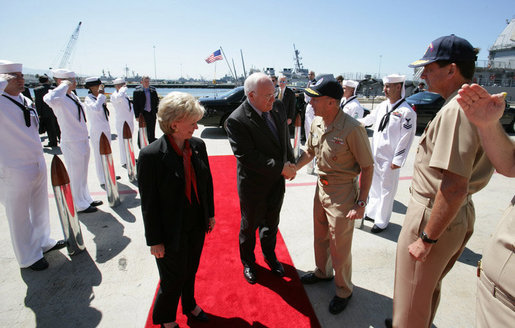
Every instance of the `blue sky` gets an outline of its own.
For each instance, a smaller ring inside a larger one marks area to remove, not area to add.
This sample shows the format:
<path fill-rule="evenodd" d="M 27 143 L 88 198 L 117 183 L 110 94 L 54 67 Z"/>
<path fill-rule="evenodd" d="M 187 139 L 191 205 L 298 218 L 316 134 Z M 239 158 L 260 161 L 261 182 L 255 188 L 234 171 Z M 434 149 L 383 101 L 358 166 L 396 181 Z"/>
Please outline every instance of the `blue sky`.
<path fill-rule="evenodd" d="M 192 77 L 213 79 L 215 66 L 203 60 L 221 45 L 230 62 L 234 59 L 238 75 L 242 73 L 240 53 L 242 48 L 247 69 L 273 67 L 278 71 L 285 67 L 293 67 L 293 44 L 300 50 L 304 66 L 319 73 L 347 74 L 356 72 L 378 74 L 398 73 L 412 75 L 412 70 L 406 65 L 422 56 L 428 44 L 438 37 L 453 33 L 467 39 L 475 46 L 481 48 L 479 59 L 487 59 L 489 48 L 506 25 L 505 20 L 515 17 L 515 5 L 512 0 L 470 1 L 455 0 L 413 1 L 302 1 L 245 1 L 174 1 L 106 1 L 11 1 L 0 0 L 0 28 L 1 34 L 0 59 L 22 62 L 26 68 L 44 69 L 56 65 L 68 40 L 79 21 L 83 22 L 71 65 L 72 69 L 85 75 L 100 75 L 103 68 L 114 76 L 123 75 L 125 65 L 136 72 L 154 77 L 154 45 L 155 50 L 157 78 L 164 78 Z M 216 63 L 216 78 L 229 72 L 225 60 Z"/>

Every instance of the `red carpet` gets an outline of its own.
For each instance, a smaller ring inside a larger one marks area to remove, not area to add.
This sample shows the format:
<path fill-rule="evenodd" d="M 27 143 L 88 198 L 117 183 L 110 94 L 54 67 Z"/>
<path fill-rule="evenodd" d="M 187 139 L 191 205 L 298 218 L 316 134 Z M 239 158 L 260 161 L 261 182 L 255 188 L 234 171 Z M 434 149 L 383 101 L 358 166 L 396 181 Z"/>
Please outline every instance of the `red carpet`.
<path fill-rule="evenodd" d="M 264 262 L 259 243 L 256 246 L 258 282 L 254 285 L 247 284 L 242 273 L 243 269 L 239 256 L 238 235 L 240 224 L 239 201 L 236 184 L 236 162 L 234 156 L 214 156 L 209 159 L 214 180 L 216 225 L 214 231 L 207 236 L 196 280 L 196 302 L 210 315 L 210 321 L 206 323 L 187 322 L 187 318 L 182 313 L 180 305 L 177 314 L 177 321 L 180 327 L 221 327 L 225 328 L 262 327 L 321 327 L 296 272 L 282 236 L 278 234 L 276 252 L 278 258 L 285 268 L 286 275 L 283 279 L 273 275 Z M 145 327 L 159 327 L 152 324 L 152 306 Z"/>

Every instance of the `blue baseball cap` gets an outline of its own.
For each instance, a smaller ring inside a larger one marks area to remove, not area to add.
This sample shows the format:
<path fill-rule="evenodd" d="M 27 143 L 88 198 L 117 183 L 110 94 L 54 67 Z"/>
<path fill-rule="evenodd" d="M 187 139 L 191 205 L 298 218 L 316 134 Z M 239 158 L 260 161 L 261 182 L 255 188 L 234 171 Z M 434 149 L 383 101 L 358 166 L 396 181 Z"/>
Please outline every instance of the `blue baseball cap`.
<path fill-rule="evenodd" d="M 413 68 L 427 65 L 436 61 L 449 61 L 454 62 L 473 61 L 477 61 L 477 55 L 475 49 L 468 41 L 453 34 L 438 38 L 430 43 L 422 59 L 415 61 L 408 65 L 408 66 Z"/>

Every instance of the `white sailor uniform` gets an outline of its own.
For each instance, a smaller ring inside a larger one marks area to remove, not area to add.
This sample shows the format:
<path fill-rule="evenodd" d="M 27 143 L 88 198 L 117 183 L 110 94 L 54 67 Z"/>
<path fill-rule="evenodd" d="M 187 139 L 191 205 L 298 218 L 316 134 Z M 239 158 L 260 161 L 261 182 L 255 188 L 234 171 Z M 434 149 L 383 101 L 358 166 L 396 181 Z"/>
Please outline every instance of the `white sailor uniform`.
<path fill-rule="evenodd" d="M 84 112 L 84 106 L 75 94 L 67 94 L 68 85 L 64 84 L 60 84 L 57 88 L 51 90 L 45 95 L 43 99 L 53 110 L 57 118 L 61 131 L 61 141 L 60 145 L 65 161 L 67 171 L 70 177 L 72 192 L 75 206 L 78 211 L 82 211 L 88 208 L 93 201 L 89 192 L 87 181 L 90 150 L 88 143 L 88 133 L 86 119 Z"/>
<path fill-rule="evenodd" d="M 364 110 L 356 96 L 353 96 L 348 99 L 344 98 L 342 98 L 340 107 L 342 108 L 343 112 L 347 114 L 355 119 L 359 119 L 363 118 Z"/>
<path fill-rule="evenodd" d="M 111 133 L 108 119 L 109 113 L 106 106 L 104 109 L 106 98 L 104 94 L 100 94 L 96 97 L 90 93 L 84 98 L 84 103 L 88 119 L 89 117 L 90 135 L 90 141 L 92 148 L 94 157 L 97 176 L 100 184 L 105 184 L 105 178 L 100 151 L 100 137 L 104 132 L 110 144 L 111 138 Z"/>
<path fill-rule="evenodd" d="M 123 126 L 126 121 L 133 135 L 134 128 L 134 112 L 128 96 L 127 95 L 127 87 L 123 85 L 118 91 L 114 91 L 110 96 L 110 100 L 115 110 L 116 114 L 116 126 L 118 137 L 121 162 L 122 165 L 126 164 L 126 157 L 124 144 L 123 137 Z"/>
<path fill-rule="evenodd" d="M 38 121 L 35 109 L 25 114 L 19 105 L 15 104 L 12 100 L 22 105 L 26 105 L 33 108 L 31 100 L 22 95 L 14 97 L 3 92 L 7 83 L 3 78 L 0 82 L 0 121 L 2 125 L 0 132 L 0 191 L 0 201 L 5 207 L 14 252 L 20 268 L 28 267 L 43 258 L 43 252 L 55 247 L 56 241 L 50 238 L 49 207 L 47 183 L 47 171 L 38 130 Z"/>
<path fill-rule="evenodd" d="M 398 184 L 400 169 L 391 170 L 392 163 L 400 167 L 404 165 L 409 151 L 415 135 L 417 118 L 416 113 L 403 98 L 392 104 L 387 99 L 368 115 L 359 121 L 366 126 L 374 124 L 373 128 L 374 132 L 372 140 L 372 150 L 374 158 L 374 173 L 366 210 L 366 215 L 374 220 L 374 224 L 382 229 L 386 228 L 390 220 Z M 387 124 L 383 131 L 378 131 L 382 120 L 388 112 L 390 112 Z"/>

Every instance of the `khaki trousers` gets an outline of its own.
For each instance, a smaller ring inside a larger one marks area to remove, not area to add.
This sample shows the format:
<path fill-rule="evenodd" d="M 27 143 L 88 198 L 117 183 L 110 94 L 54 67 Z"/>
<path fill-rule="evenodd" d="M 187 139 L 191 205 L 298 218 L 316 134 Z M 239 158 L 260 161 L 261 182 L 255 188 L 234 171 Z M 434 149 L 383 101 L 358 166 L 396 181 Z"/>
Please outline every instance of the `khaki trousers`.
<path fill-rule="evenodd" d="M 482 268 L 477 284 L 476 325 L 478 328 L 489 327 L 513 327 L 515 324 L 515 206 L 515 196 L 511 204 L 505 212 L 503 217 L 499 223 L 496 231 L 483 254 L 482 264 Z"/>
<path fill-rule="evenodd" d="M 398 241 L 396 256 L 396 263 L 393 305 L 393 327 L 409 328 L 414 327 L 430 327 L 435 315 L 439 303 L 441 284 L 442 279 L 450 270 L 463 251 L 467 242 L 472 235 L 475 218 L 475 213 L 472 201 L 468 198 L 459 210 L 455 218 L 433 247 L 425 262 L 416 261 L 409 253 L 408 246 L 419 238 L 420 233 L 424 230 L 431 213 L 432 201 L 419 196 L 413 192 Z"/>
<path fill-rule="evenodd" d="M 335 275 L 336 295 L 343 298 L 349 297 L 352 293 L 353 287 L 351 280 L 352 272 L 352 266 L 351 249 L 354 226 L 354 222 L 346 218 L 347 213 L 353 206 L 357 198 L 358 193 L 357 186 L 352 183 L 341 185 L 326 186 L 321 184 L 320 179 L 315 192 L 314 203 L 314 240 L 315 260 L 316 266 L 315 275 L 321 278 L 328 278 L 332 276 L 334 268 Z"/>

